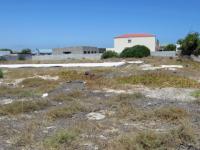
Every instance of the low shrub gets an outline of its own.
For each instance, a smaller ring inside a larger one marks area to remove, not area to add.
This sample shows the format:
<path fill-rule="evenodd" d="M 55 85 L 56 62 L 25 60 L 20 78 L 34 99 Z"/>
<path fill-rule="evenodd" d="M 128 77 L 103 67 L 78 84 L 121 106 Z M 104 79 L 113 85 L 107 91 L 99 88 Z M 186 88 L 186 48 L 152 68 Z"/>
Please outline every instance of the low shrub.
<path fill-rule="evenodd" d="M 16 101 L 10 104 L 5 105 L 0 107 L 0 114 L 5 115 L 15 115 L 23 113 L 35 112 L 34 111 L 43 109 L 51 105 L 50 102 L 46 101 L 39 100 L 37 101 Z"/>
<path fill-rule="evenodd" d="M 200 98 L 200 90 L 193 92 L 191 95 L 196 98 Z"/>
<path fill-rule="evenodd" d="M 2 56 L 0 56 L 0 61 L 6 61 L 6 58 Z"/>
<path fill-rule="evenodd" d="M 3 73 L 1 69 L 0 70 L 0 78 L 3 78 Z"/>
<path fill-rule="evenodd" d="M 58 84 L 58 82 L 56 81 L 50 80 L 46 80 L 39 78 L 29 78 L 24 80 L 19 84 L 22 85 L 24 88 L 25 89 L 29 88 L 34 89 L 38 91 L 38 93 L 48 92 L 50 90 L 54 89 Z"/>
<path fill-rule="evenodd" d="M 197 81 L 184 77 L 180 77 L 182 76 L 175 75 L 168 73 L 156 72 L 152 72 L 154 73 L 148 73 L 141 75 L 132 76 L 126 77 L 122 77 L 117 79 L 119 83 L 125 84 L 141 84 L 146 86 L 155 87 L 169 87 L 186 88 L 199 88 L 200 86 L 200 85 Z"/>
<path fill-rule="evenodd" d="M 113 143 L 111 145 L 109 148 L 109 149 L 114 150 L 119 150 L 124 149 L 128 150 L 132 149 L 141 150 L 152 150 L 157 149 L 155 150 L 168 149 L 176 149 L 181 145 L 188 145 L 189 142 L 190 144 L 190 146 L 196 148 L 196 138 L 195 133 L 191 126 L 187 124 L 187 125 L 183 123 L 181 126 L 176 129 L 172 130 L 171 130 L 167 133 L 161 133 L 150 131 L 142 131 L 135 135 L 136 134 L 130 134 L 123 136 L 117 140 Z"/>
<path fill-rule="evenodd" d="M 150 52 L 149 48 L 148 48 L 145 46 L 140 45 L 136 45 L 136 46 L 129 48 L 124 49 L 120 55 L 120 57 L 125 58 L 134 57 L 139 58 L 146 57 L 150 56 Z"/>
<path fill-rule="evenodd" d="M 56 108 L 51 110 L 46 113 L 48 119 L 53 120 L 55 120 L 61 118 L 69 118 L 73 116 L 75 114 L 79 112 L 87 112 L 88 110 L 88 108 L 85 108 L 87 107 L 79 103 L 75 102 L 74 101 L 71 105 L 60 108 Z"/>
<path fill-rule="evenodd" d="M 188 116 L 188 113 L 184 109 L 176 107 L 163 107 L 161 108 L 160 108 L 156 110 L 155 111 L 155 116 L 161 119 L 169 121 L 176 121 L 180 120 L 179 121 L 183 119 Z"/>
<path fill-rule="evenodd" d="M 18 60 L 22 61 L 26 60 L 25 56 L 21 55 L 19 55 L 18 58 Z"/>
<path fill-rule="evenodd" d="M 14 87 L 16 88 L 5 86 L 1 86 L 0 89 L 0 97 L 9 98 L 19 99 L 23 98 L 36 97 L 41 96 L 42 92 L 41 94 L 40 91 L 38 92 L 34 90 L 26 89 L 28 88 L 22 89 L 24 88 Z"/>
<path fill-rule="evenodd" d="M 117 53 L 114 51 L 107 51 L 103 53 L 102 58 L 103 59 L 113 58 L 117 58 L 118 57 L 118 53 Z"/>
<path fill-rule="evenodd" d="M 79 133 L 77 131 L 71 130 L 62 130 L 64 131 L 59 131 L 55 134 L 52 136 L 48 138 L 44 141 L 44 147 L 50 149 L 62 149 L 62 147 L 66 147 L 65 148 L 68 146 L 78 137 Z"/>
<path fill-rule="evenodd" d="M 84 93 L 83 93 L 79 91 L 72 91 L 74 92 L 66 93 L 60 93 L 56 94 L 50 98 L 52 100 L 58 102 L 62 102 L 71 101 L 75 100 L 79 98 L 83 98 L 84 97 Z"/>

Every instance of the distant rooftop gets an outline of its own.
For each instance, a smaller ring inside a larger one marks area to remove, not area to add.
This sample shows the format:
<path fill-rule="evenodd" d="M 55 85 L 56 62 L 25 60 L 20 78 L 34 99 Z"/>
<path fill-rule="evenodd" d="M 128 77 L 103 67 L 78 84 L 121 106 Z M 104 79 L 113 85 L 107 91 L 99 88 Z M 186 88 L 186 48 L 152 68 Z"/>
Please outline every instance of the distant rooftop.
<path fill-rule="evenodd" d="M 125 38 L 138 37 L 155 37 L 155 35 L 144 33 L 140 34 L 126 34 L 115 37 L 116 38 Z"/>

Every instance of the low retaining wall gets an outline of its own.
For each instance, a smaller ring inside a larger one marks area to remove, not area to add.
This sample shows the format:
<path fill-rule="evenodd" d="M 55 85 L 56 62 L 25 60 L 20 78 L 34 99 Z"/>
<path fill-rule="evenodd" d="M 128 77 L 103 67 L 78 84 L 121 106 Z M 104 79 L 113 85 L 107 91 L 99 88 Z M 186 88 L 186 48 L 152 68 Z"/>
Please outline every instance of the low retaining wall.
<path fill-rule="evenodd" d="M 31 60 L 32 59 L 32 55 L 28 54 L 13 54 L 9 55 L 1 56 L 2 58 L 8 61 L 12 61 L 21 60 L 19 59 L 24 60 Z"/>
<path fill-rule="evenodd" d="M 99 60 L 101 59 L 101 55 L 103 54 L 70 54 L 68 55 L 50 55 L 38 56 L 34 56 L 33 55 L 32 60 L 40 61 L 45 60 L 59 60 L 74 59 L 86 59 Z"/>
<path fill-rule="evenodd" d="M 159 51 L 155 52 L 151 52 L 151 56 L 164 57 L 176 57 L 176 51 Z"/>
<path fill-rule="evenodd" d="M 193 61 L 200 62 L 200 56 L 196 57 L 198 56 L 194 56 L 192 55 L 191 57 Z"/>

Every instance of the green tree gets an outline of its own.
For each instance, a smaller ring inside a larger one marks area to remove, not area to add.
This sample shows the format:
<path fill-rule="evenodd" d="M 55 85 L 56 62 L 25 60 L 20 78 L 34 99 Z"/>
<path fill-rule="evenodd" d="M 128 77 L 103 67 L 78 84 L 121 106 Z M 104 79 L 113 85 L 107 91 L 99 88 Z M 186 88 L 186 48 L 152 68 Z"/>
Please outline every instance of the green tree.
<path fill-rule="evenodd" d="M 20 54 L 31 54 L 32 53 L 31 49 L 25 49 L 21 50 Z"/>
<path fill-rule="evenodd" d="M 168 45 L 164 47 L 164 51 L 176 51 L 176 45 L 174 44 L 168 44 Z"/>
<path fill-rule="evenodd" d="M 199 50 L 198 51 L 200 44 L 200 40 L 199 33 L 195 32 L 196 33 L 190 33 L 183 39 L 178 40 L 178 42 L 176 42 L 182 46 L 180 46 L 181 54 L 183 55 L 187 55 L 189 56 L 193 54 L 197 55 Z"/>

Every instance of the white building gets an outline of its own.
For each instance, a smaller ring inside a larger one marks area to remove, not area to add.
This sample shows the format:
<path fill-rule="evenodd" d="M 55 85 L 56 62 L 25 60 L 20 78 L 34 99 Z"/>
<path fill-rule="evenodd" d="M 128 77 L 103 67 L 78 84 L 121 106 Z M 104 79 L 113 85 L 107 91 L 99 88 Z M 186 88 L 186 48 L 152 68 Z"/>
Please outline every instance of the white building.
<path fill-rule="evenodd" d="M 119 53 L 121 53 L 125 48 L 132 47 L 138 45 L 143 45 L 149 48 L 151 52 L 153 52 L 159 49 L 159 44 L 158 40 L 157 40 L 155 35 L 147 34 L 125 34 L 114 38 L 114 51 L 115 51 Z"/>

